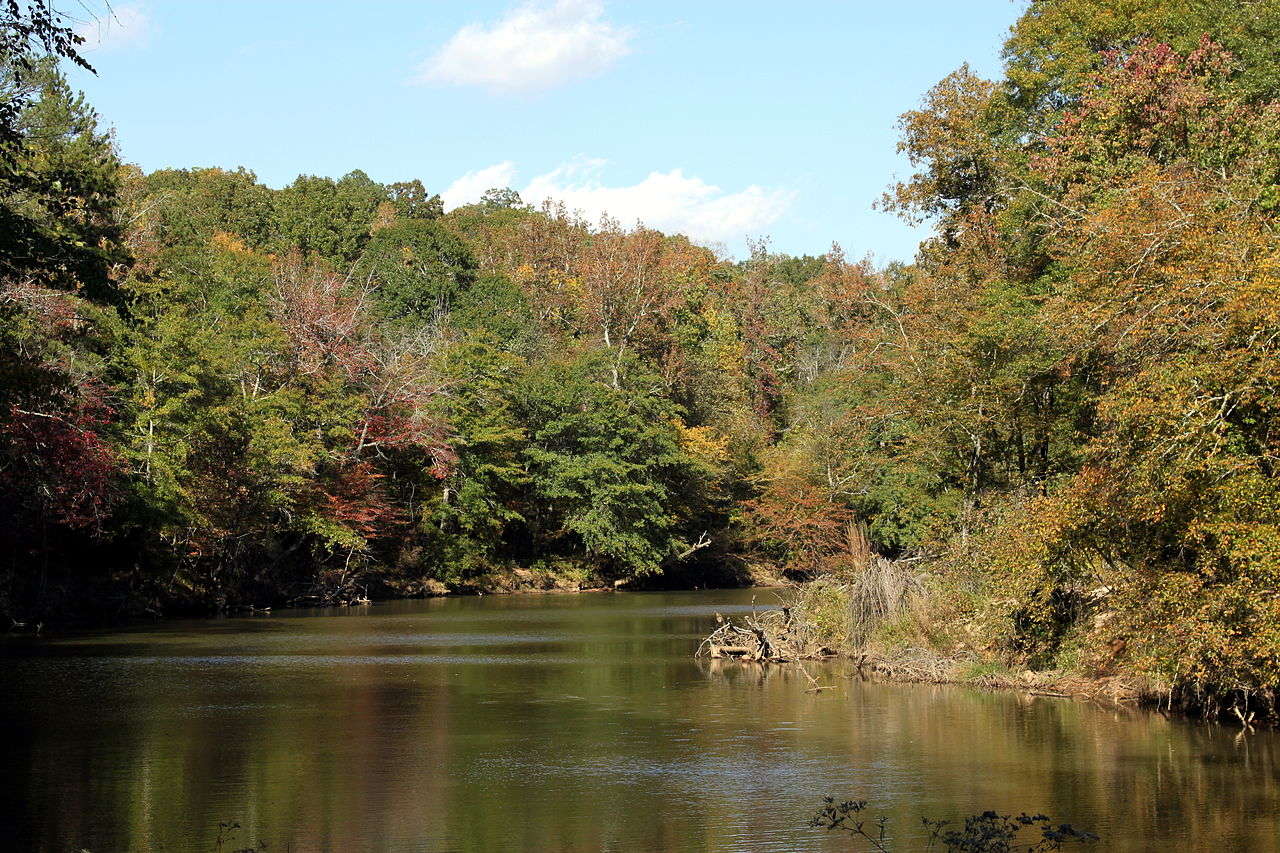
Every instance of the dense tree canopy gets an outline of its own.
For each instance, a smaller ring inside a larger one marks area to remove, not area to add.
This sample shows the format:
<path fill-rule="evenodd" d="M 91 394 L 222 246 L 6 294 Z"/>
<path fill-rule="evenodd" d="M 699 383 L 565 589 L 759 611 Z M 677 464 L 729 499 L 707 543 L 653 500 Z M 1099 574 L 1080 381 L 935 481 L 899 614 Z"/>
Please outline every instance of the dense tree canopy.
<path fill-rule="evenodd" d="M 988 651 L 1033 664 L 1140 672 L 1164 685 L 1255 691 L 1280 684 L 1280 395 L 1280 240 L 1280 11 L 1261 1 L 1033 0 L 1010 34 L 1002 80 L 983 80 L 965 66 L 946 77 L 902 121 L 902 146 L 914 173 L 886 193 L 885 206 L 935 229 L 913 264 L 876 268 L 843 255 L 784 257 L 759 244 L 741 263 L 640 224 L 586 220 L 558 205 L 528 206 L 509 188 L 449 212 L 417 179 L 382 185 L 357 169 L 337 180 L 306 175 L 277 191 L 244 169 L 139 170 L 123 165 L 92 109 L 69 89 L 47 52 L 74 60 L 74 40 L 41 3 L 0 7 L 5 164 L 0 176 L 0 606 L 8 613 L 165 610 L 502 585 L 517 576 L 541 585 L 717 578 L 762 567 L 796 576 L 857 572 L 875 555 L 923 560 L 939 606 L 959 625 L 982 626 Z"/>

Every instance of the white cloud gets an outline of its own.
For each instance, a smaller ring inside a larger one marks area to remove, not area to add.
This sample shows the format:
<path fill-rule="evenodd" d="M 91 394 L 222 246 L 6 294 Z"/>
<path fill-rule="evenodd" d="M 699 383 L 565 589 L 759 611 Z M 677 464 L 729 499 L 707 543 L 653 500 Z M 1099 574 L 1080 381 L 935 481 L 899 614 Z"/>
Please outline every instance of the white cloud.
<path fill-rule="evenodd" d="M 443 47 L 420 68 L 416 81 L 482 87 L 499 92 L 518 92 L 549 88 L 573 79 L 589 76 L 603 71 L 629 52 L 630 34 L 604 19 L 602 0 L 532 0 L 516 7 L 492 25 L 470 24 L 455 33 Z"/>
<path fill-rule="evenodd" d="M 755 185 L 730 193 L 695 176 L 686 176 L 680 168 L 665 172 L 653 172 L 635 185 L 607 186 L 600 178 L 605 163 L 601 160 L 582 160 L 561 167 L 533 179 L 521 193 L 526 202 L 537 204 L 546 199 L 563 201 L 570 210 L 580 210 L 593 219 L 605 213 L 625 223 L 638 222 L 672 233 L 683 233 L 696 240 L 707 242 L 738 241 L 749 235 L 756 234 L 777 220 L 794 200 L 794 193 Z"/>
<path fill-rule="evenodd" d="M 510 187 L 515 174 L 515 164 L 511 161 L 505 161 L 488 167 L 468 172 L 453 182 L 441 195 L 445 208 L 450 209 L 479 201 L 486 190 L 494 188 L 500 189 Z"/>
<path fill-rule="evenodd" d="M 665 172 L 652 172 L 637 184 L 609 186 L 600 179 L 607 161 L 582 158 L 534 178 L 519 191 L 524 202 L 536 205 L 547 199 L 558 201 L 594 220 L 606 213 L 626 225 L 638 222 L 671 233 L 682 233 L 697 241 L 737 243 L 748 236 L 757 235 L 783 215 L 794 199 L 795 192 L 752 185 L 732 194 L 695 176 L 686 176 L 680 168 Z M 448 209 L 477 200 L 487 188 L 509 186 L 515 175 L 515 164 L 509 161 L 468 173 L 455 181 L 442 195 Z"/>
<path fill-rule="evenodd" d="M 121 5 L 105 5 L 90 18 L 75 28 L 76 33 L 85 39 L 83 49 L 87 51 L 106 51 L 122 49 L 143 44 L 151 34 L 152 24 L 141 2 Z"/>

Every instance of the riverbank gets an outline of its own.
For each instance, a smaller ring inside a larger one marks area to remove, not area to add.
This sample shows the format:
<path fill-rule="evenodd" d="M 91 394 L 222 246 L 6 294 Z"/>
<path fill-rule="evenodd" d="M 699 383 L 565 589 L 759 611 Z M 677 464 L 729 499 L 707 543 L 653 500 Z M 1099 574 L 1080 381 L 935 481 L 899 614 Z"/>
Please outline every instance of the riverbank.
<path fill-rule="evenodd" d="M 112 609 L 46 611 L 24 615 L 4 614 L 8 625 L 0 634 L 54 636 L 86 630 L 109 629 L 181 620 L 276 615 L 287 612 L 329 608 L 353 608 L 429 599 L 501 596 L 635 592 L 670 592 L 749 589 L 778 590 L 794 585 L 760 567 L 730 563 L 715 571 L 686 574 L 671 572 L 618 580 L 587 571 L 516 568 L 496 568 L 450 584 L 433 577 L 391 580 L 374 576 L 295 596 L 279 593 L 230 602 L 166 606 L 157 600 L 122 600 Z"/>
<path fill-rule="evenodd" d="M 1162 691 L 1146 679 L 1132 675 L 1091 676 L 1056 670 L 1013 669 L 993 660 L 970 656 L 946 656 L 929 649 L 901 648 L 890 652 L 876 652 L 845 650 L 802 657 L 771 660 L 740 660 L 745 663 L 768 665 L 798 664 L 806 660 L 846 660 L 853 665 L 853 676 L 869 681 L 957 686 L 973 689 L 1020 693 L 1028 696 L 1080 701 L 1116 710 L 1155 712 L 1165 716 L 1207 719 L 1207 715 L 1177 699 L 1178 691 Z M 1268 717 L 1256 707 L 1241 714 L 1214 715 L 1246 729 L 1266 723 Z"/>
<path fill-rule="evenodd" d="M 1180 683 L 1154 678 L 1123 654 L 1124 642 L 1110 644 L 1102 655 L 1092 651 L 1099 643 L 1083 634 L 1070 638 L 1051 666 L 1036 666 L 1033 658 L 1010 644 L 998 627 L 1008 618 L 992 616 L 1000 601 L 987 597 L 958 606 L 954 598 L 941 594 L 937 584 L 903 565 L 881 560 L 857 575 L 823 577 L 792 587 L 780 599 L 780 608 L 757 611 L 719 623 L 697 651 L 702 656 L 766 664 L 841 658 L 852 662 L 858 676 L 867 679 L 962 686 L 1084 701 L 1116 708 L 1143 709 L 1244 727 L 1275 726 L 1280 720 L 1276 690 L 1227 689 L 1201 683 Z"/>
<path fill-rule="evenodd" d="M 1257 726 L 1280 727 L 1280 704 L 1275 690 L 1224 689 L 1211 684 L 1173 683 L 1147 675 L 1126 661 L 1111 660 L 1106 669 L 1033 668 L 1007 649 L 935 648 L 904 643 L 884 643 L 864 649 L 844 651 L 863 672 L 895 681 L 955 685 L 986 689 L 1011 690 L 1033 695 L 1080 700 L 1116 708 L 1150 711 L 1208 722 L 1220 722 L 1249 730 Z"/>
<path fill-rule="evenodd" d="M 754 587 L 775 587 L 783 584 L 776 578 L 726 572 L 711 578 L 695 579 L 662 575 L 635 578 L 608 580 L 592 573 L 544 571 L 520 568 L 489 571 L 465 582 L 451 584 L 432 578 L 415 581 L 390 587 L 398 593 L 388 598 L 435 597 L 457 595 L 577 592 L 727 589 Z"/>
<path fill-rule="evenodd" d="M 911 683 L 943 684 L 994 690 L 1012 690 L 1035 696 L 1082 700 L 1119 708 L 1169 711 L 1162 703 L 1163 698 L 1149 685 L 1134 677 L 1121 675 L 1094 677 L 1059 671 L 1012 670 L 996 662 L 972 658 L 948 658 L 929 653 L 912 654 L 921 650 L 902 649 L 898 656 L 864 653 L 849 656 L 860 673 L 872 678 Z"/>

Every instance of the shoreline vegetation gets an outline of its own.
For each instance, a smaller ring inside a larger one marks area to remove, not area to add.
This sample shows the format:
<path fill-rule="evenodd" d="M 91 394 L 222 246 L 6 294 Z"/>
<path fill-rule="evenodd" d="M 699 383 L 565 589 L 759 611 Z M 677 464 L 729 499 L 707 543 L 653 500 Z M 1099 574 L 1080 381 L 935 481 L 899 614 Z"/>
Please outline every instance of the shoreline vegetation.
<path fill-rule="evenodd" d="M 1028 668 L 1025 659 L 1002 650 L 1001 638 L 978 613 L 963 614 L 938 604 L 938 589 L 927 576 L 887 560 L 877 559 L 860 572 L 780 587 L 762 587 L 778 593 L 778 604 L 735 619 L 717 616 L 718 626 L 700 643 L 694 657 L 726 664 L 751 666 L 796 665 L 810 684 L 809 693 L 827 689 L 804 666 L 804 661 L 844 661 L 853 667 L 850 678 L 1016 691 L 1031 696 L 1086 701 L 1106 707 L 1148 711 L 1227 723 L 1248 731 L 1257 726 L 1275 726 L 1279 718 L 1275 691 L 1223 693 L 1191 689 L 1118 668 L 1107 671 L 1089 671 L 1078 667 Z"/>
<path fill-rule="evenodd" d="M 128 163 L 98 114 L 67 82 L 59 63 L 86 66 L 79 37 L 46 0 L 24 0 L 0 15 L 0 617 L 18 626 L 346 602 L 502 585 L 699 588 L 745 584 L 764 574 L 800 584 L 776 640 L 843 652 L 898 677 L 1022 680 L 1049 694 L 1099 682 L 1125 696 L 1247 726 L 1276 722 L 1280 664 L 1280 62 L 1280 5 L 1268 0 L 1031 0 L 1006 39 L 999 80 L 958 68 L 901 117 L 901 148 L 913 171 L 880 204 L 931 231 L 911 264 L 850 259 L 837 244 L 821 255 L 785 255 L 758 241 L 742 259 L 639 224 L 593 220 L 549 201 L 535 207 L 501 186 L 451 211 L 417 179 L 383 183 L 356 169 L 337 179 L 304 174 L 277 190 L 243 167 L 143 170 Z"/>

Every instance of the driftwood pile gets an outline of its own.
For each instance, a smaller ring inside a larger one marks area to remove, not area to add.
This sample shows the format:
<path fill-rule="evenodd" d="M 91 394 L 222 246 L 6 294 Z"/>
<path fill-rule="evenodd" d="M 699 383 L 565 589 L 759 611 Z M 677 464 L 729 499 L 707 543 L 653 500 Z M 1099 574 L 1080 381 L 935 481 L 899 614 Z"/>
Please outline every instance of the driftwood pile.
<path fill-rule="evenodd" d="M 696 656 L 714 659 L 733 659 L 741 661 L 763 663 L 784 663 L 793 661 L 823 659 L 835 656 L 837 652 L 816 640 L 811 629 L 802 621 L 793 618 L 792 607 L 754 611 L 738 622 L 726 620 L 717 613 L 718 626 L 699 646 Z"/>

